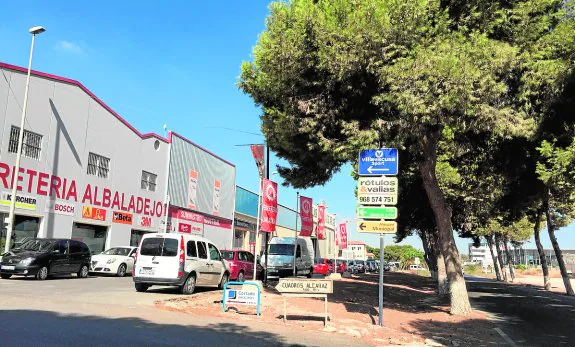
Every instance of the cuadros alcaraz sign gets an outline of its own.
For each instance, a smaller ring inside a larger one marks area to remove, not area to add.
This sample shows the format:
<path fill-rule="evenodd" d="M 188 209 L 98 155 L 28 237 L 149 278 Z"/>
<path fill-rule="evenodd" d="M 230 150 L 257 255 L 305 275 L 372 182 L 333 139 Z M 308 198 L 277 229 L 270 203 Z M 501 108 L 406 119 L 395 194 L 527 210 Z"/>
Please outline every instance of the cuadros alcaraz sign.
<path fill-rule="evenodd" d="M 18 185 L 16 190 L 20 191 L 43 196 L 49 196 L 52 200 L 59 199 L 66 201 L 72 201 L 103 208 L 109 208 L 121 211 L 160 217 L 164 215 L 166 211 L 165 204 L 161 201 L 155 201 L 150 199 L 124 193 L 95 185 L 88 184 L 79 191 L 75 179 L 71 180 L 55 175 L 21 167 L 17 176 Z M 0 185 L 7 189 L 12 189 L 13 175 L 16 167 L 10 167 L 7 163 L 0 162 Z"/>

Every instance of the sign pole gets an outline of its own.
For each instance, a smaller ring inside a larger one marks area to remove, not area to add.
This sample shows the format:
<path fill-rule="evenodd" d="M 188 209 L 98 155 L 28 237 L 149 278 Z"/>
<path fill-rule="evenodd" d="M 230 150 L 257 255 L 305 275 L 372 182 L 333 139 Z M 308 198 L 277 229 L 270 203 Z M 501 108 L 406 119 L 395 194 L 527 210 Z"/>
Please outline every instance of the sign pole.
<path fill-rule="evenodd" d="M 258 254 L 259 252 L 258 247 L 260 223 L 261 211 L 261 202 L 262 184 L 262 180 L 260 176 L 259 182 L 258 201 L 258 205 L 256 225 L 256 236 L 255 240 L 254 253 L 256 253 L 254 259 L 254 267 L 253 280 L 256 281 L 257 275 L 257 270 Z"/>
<path fill-rule="evenodd" d="M 295 230 L 294 235 L 295 233 L 294 246 L 293 269 L 293 275 L 295 278 L 297 269 L 296 268 L 297 243 L 298 239 L 298 230 L 297 232 L 298 227 L 298 223 L 299 205 L 299 192 L 297 192 L 296 195 L 296 214 L 295 212 L 296 217 Z M 285 304 L 285 300 L 284 298 L 284 302 Z"/>
<path fill-rule="evenodd" d="M 379 315 L 378 324 L 383 327 L 383 312 L 384 292 L 384 261 L 383 263 L 384 255 L 384 234 L 380 234 L 380 257 L 379 290 Z"/>

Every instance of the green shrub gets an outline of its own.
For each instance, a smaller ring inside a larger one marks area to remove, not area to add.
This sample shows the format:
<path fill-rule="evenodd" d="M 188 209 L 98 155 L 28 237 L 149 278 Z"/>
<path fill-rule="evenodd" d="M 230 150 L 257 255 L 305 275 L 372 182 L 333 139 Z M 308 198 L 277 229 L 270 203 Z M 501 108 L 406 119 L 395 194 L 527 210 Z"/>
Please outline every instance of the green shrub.
<path fill-rule="evenodd" d="M 465 265 L 464 268 L 465 274 L 477 274 L 481 272 L 481 266 L 479 265 Z"/>
<path fill-rule="evenodd" d="M 527 265 L 525 264 L 518 264 L 516 267 L 516 269 L 522 270 L 526 270 L 527 269 Z"/>

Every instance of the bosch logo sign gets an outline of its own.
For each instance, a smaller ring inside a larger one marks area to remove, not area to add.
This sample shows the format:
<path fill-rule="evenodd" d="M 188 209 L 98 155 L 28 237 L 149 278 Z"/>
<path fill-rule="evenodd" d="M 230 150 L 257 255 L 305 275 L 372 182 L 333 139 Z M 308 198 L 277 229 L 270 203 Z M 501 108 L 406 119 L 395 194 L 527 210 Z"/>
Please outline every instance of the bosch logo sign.
<path fill-rule="evenodd" d="M 50 200 L 46 202 L 46 212 L 51 213 L 65 215 L 73 216 L 75 213 L 75 206 L 72 204 L 62 202 L 53 200 Z"/>

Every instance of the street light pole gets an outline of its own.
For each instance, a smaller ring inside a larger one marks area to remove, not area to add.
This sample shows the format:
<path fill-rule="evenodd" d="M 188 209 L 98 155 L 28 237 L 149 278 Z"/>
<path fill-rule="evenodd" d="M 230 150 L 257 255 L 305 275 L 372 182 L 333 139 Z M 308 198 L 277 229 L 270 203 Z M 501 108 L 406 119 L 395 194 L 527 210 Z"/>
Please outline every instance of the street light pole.
<path fill-rule="evenodd" d="M 4 253 L 9 252 L 10 248 L 11 238 L 14 228 L 14 218 L 16 202 L 17 186 L 17 179 L 20 167 L 21 156 L 23 147 L 24 129 L 27 106 L 30 79 L 34 45 L 35 40 L 35 36 L 45 31 L 44 27 L 38 26 L 29 29 L 29 31 L 32 35 L 31 47 L 30 48 L 29 60 L 23 105 L 17 148 L 17 153 L 15 166 L 12 177 L 12 193 L 10 199 L 11 202 L 9 211 L 8 224 L 5 246 Z"/>

